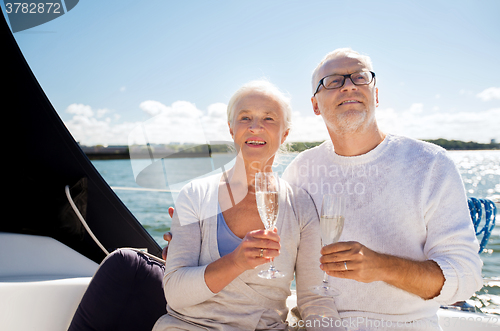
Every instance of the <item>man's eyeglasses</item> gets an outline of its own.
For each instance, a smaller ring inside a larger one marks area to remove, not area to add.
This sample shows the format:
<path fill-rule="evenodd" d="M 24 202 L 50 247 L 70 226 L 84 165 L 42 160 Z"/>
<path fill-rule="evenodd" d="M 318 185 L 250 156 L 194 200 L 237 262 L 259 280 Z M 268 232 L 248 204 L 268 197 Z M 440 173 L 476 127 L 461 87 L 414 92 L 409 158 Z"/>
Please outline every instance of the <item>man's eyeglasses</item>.
<path fill-rule="evenodd" d="M 367 85 L 371 83 L 375 77 L 375 73 L 371 71 L 361 71 L 363 72 L 358 72 L 345 75 L 330 75 L 322 78 L 319 82 L 316 90 L 313 96 L 315 96 L 319 91 L 321 85 L 326 89 L 334 89 L 341 88 L 345 83 L 346 78 L 350 79 L 354 85 Z"/>

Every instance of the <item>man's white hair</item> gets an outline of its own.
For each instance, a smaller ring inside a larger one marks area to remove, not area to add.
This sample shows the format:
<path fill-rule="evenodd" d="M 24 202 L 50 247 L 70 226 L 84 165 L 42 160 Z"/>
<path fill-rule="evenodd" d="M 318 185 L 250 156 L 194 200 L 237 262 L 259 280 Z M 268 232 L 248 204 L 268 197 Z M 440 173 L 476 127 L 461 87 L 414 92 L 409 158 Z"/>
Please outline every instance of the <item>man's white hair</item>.
<path fill-rule="evenodd" d="M 354 56 L 360 59 L 366 66 L 369 70 L 373 70 L 373 66 L 370 57 L 366 55 L 362 55 L 355 51 L 350 48 L 339 48 L 327 54 L 321 61 L 314 70 L 312 74 L 312 92 L 313 94 L 316 90 L 318 82 L 321 79 L 318 76 L 320 68 L 328 61 L 335 58 L 344 57 L 352 57 Z"/>

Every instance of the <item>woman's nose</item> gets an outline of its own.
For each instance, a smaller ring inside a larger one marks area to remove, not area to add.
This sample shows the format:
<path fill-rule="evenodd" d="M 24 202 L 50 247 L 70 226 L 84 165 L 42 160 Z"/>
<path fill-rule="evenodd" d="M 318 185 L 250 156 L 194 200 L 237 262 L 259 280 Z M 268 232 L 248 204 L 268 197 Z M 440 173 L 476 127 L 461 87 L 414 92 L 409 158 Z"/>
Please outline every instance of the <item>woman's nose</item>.
<path fill-rule="evenodd" d="M 255 119 L 257 120 L 253 120 L 250 124 L 249 129 L 251 132 L 255 132 L 259 131 L 263 129 L 263 127 L 260 121 L 261 120 Z"/>

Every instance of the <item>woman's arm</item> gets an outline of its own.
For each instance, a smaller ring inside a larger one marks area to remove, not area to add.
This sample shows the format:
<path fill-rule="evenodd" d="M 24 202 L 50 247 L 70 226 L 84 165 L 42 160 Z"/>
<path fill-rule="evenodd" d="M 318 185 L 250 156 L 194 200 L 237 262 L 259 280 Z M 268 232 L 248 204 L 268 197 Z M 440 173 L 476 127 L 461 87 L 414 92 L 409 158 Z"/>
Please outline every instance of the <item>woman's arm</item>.
<path fill-rule="evenodd" d="M 190 198 L 195 194 L 182 192 L 177 201 L 177 211 L 172 219 L 172 239 L 169 245 L 164 281 L 164 289 L 167 301 L 173 309 L 194 305 L 205 301 L 220 291 L 242 273 L 246 270 L 252 269 L 259 265 L 269 262 L 269 258 L 278 256 L 280 247 L 279 242 L 279 237 L 276 232 L 264 230 L 256 230 L 248 233 L 237 248 L 231 253 L 205 266 L 199 266 L 202 236 L 200 222 L 193 206 L 195 205 Z M 262 258 L 260 254 L 262 249 L 264 249 Z"/>
<path fill-rule="evenodd" d="M 172 219 L 171 233 L 172 231 L 172 240 L 170 241 L 166 264 L 163 286 L 167 302 L 174 310 L 194 305 L 205 301 L 215 295 L 205 284 L 204 276 L 206 265 L 199 267 L 199 261 L 201 249 L 201 233 L 200 222 L 196 220 L 181 226 L 177 211 Z"/>
<path fill-rule="evenodd" d="M 270 258 L 278 256 L 280 247 L 279 238 L 276 231 L 262 230 L 249 231 L 240 244 L 234 251 L 209 264 L 205 271 L 205 281 L 208 287 L 212 292 L 217 293 L 230 283 L 242 273 L 247 270 L 253 269 L 257 266 L 269 262 Z M 262 247 L 264 249 L 262 258 L 260 255 Z"/>

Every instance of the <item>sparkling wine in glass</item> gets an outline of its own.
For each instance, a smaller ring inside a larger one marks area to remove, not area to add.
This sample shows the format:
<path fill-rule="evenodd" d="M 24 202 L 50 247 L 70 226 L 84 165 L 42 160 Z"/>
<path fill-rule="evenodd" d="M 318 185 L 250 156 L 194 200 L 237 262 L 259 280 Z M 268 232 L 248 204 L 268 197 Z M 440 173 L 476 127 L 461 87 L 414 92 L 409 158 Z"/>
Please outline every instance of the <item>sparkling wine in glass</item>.
<path fill-rule="evenodd" d="M 345 198 L 339 195 L 330 195 L 328 194 L 323 196 L 322 206 L 321 210 L 320 219 L 321 237 L 323 246 L 338 242 L 343 230 L 345 217 L 344 218 L 345 204 Z M 318 295 L 327 296 L 339 296 L 340 291 L 330 286 L 328 280 L 328 276 L 326 272 L 324 274 L 322 285 L 312 286 L 311 291 Z"/>
<path fill-rule="evenodd" d="M 265 172 L 261 173 L 257 173 L 255 177 L 255 192 L 258 212 L 264 225 L 267 230 L 273 230 L 275 227 L 277 219 L 279 207 L 279 177 L 277 173 L 273 172 Z M 278 271 L 275 267 L 272 259 L 271 258 L 270 269 L 261 271 L 258 275 L 259 277 L 268 279 L 284 277 L 284 273 Z"/>

